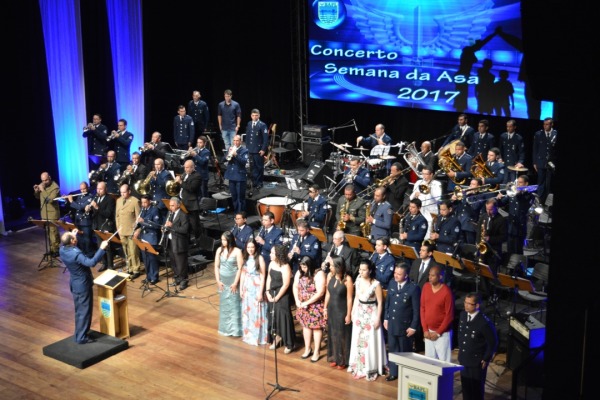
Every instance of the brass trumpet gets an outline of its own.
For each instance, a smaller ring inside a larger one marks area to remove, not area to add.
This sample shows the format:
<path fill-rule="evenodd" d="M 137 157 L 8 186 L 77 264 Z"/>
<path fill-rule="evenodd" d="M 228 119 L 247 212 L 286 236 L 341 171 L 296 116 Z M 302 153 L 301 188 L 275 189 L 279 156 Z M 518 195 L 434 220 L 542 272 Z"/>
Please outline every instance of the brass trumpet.
<path fill-rule="evenodd" d="M 113 130 L 109 136 L 106 138 L 107 142 L 116 139 L 121 133 L 121 131 L 117 131 Z"/>

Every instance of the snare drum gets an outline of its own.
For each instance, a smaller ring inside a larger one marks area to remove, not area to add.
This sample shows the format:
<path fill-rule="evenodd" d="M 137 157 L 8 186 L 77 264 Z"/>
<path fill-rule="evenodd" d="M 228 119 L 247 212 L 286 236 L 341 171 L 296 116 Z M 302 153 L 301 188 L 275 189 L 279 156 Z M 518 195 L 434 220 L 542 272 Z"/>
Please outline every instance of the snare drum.
<path fill-rule="evenodd" d="M 274 214 L 274 223 L 278 225 L 281 223 L 285 210 L 286 206 L 287 206 L 295 201 L 286 197 L 267 197 L 258 200 L 257 205 L 257 210 L 258 214 L 262 217 L 265 213 L 269 211 Z"/>
<path fill-rule="evenodd" d="M 294 205 L 291 211 L 291 219 L 294 226 L 295 226 L 298 219 L 302 220 L 303 219 L 299 217 L 301 212 L 303 211 L 307 211 L 308 210 L 308 206 L 306 202 L 302 203 L 299 203 Z"/>
<path fill-rule="evenodd" d="M 369 159 L 367 160 L 368 168 L 371 171 L 379 171 L 384 165 L 384 160 L 380 159 Z"/>

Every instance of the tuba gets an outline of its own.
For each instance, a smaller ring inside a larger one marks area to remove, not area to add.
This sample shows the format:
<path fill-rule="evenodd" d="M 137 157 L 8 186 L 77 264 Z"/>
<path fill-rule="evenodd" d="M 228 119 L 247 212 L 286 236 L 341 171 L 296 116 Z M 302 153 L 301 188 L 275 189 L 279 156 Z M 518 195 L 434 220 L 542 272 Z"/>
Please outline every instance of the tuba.
<path fill-rule="evenodd" d="M 165 185 L 165 189 L 167 194 L 172 197 L 174 197 L 178 196 L 181 189 L 181 183 L 174 180 L 169 180 Z"/>
<path fill-rule="evenodd" d="M 413 143 L 408 144 L 406 148 L 406 152 L 403 156 L 408 165 L 419 178 L 423 177 L 418 168 L 419 165 L 427 165 L 415 147 L 415 142 L 411 142 Z"/>
<path fill-rule="evenodd" d="M 459 172 L 463 172 L 461 165 L 459 164 L 451 153 L 449 149 L 446 149 L 439 154 L 439 158 L 438 163 L 439 167 L 447 174 L 449 171 L 453 171 L 457 173 Z M 454 183 L 458 185 L 462 185 L 466 182 L 466 178 L 461 179 L 459 180 L 455 178 L 451 178 Z"/>
<path fill-rule="evenodd" d="M 481 152 L 473 159 L 472 164 L 470 171 L 473 176 L 480 179 L 485 178 L 493 178 L 494 174 L 490 171 L 482 157 Z M 490 188 L 492 190 L 497 190 L 497 185 Z"/>
<path fill-rule="evenodd" d="M 149 195 L 151 191 L 151 188 L 150 181 L 155 174 L 155 171 L 151 171 L 143 181 L 137 181 L 134 185 L 134 189 L 141 195 Z"/>

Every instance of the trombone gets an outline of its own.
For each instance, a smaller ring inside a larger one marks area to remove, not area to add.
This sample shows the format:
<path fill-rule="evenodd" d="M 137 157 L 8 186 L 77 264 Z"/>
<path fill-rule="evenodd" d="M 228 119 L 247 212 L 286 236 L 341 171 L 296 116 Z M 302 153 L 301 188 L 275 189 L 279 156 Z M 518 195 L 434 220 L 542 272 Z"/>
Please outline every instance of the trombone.
<path fill-rule="evenodd" d="M 507 184 L 505 188 L 484 193 L 480 196 L 475 196 L 467 197 L 466 201 L 469 204 L 474 204 L 482 201 L 486 201 L 500 193 L 505 195 L 511 198 L 516 196 L 520 192 L 527 192 L 531 193 L 537 191 L 538 185 L 521 186 L 517 186 L 515 182 L 511 182 Z"/>
<path fill-rule="evenodd" d="M 409 171 L 412 167 L 408 167 L 398 172 L 381 179 L 376 179 L 373 184 L 370 185 L 366 188 L 357 194 L 357 196 L 371 196 L 377 188 L 382 187 L 386 187 L 390 185 L 394 180 L 400 177 Z"/>

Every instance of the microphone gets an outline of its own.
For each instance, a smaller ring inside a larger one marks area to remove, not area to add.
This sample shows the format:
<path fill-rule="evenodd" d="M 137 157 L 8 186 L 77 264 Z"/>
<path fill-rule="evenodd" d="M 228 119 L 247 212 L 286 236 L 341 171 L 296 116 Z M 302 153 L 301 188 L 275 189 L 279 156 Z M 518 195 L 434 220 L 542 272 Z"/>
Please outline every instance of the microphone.
<path fill-rule="evenodd" d="M 454 250 L 451 256 L 452 258 L 457 259 L 458 257 L 458 253 L 460 249 L 462 242 L 462 240 L 459 240 L 456 245 Z"/>
<path fill-rule="evenodd" d="M 353 121 L 356 132 L 358 132 L 358 128 L 355 120 L 353 118 Z"/>

